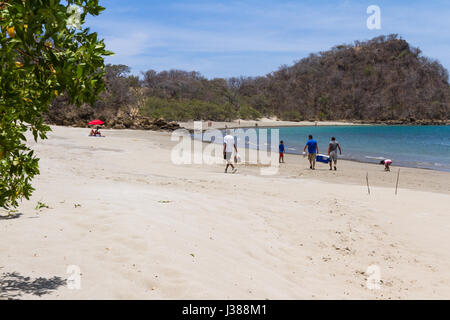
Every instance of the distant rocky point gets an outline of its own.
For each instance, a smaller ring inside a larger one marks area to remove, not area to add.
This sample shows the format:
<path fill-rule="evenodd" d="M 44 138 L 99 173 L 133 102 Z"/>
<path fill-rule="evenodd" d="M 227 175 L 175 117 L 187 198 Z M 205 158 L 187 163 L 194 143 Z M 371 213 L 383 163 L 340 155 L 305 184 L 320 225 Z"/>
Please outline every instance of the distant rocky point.
<path fill-rule="evenodd" d="M 137 116 L 133 117 L 127 116 L 122 115 L 105 121 L 103 127 L 111 129 L 131 129 L 142 130 L 165 131 L 173 131 L 180 128 L 179 124 L 176 122 L 170 122 L 160 118 L 155 119 L 145 116 Z M 58 121 L 47 121 L 48 124 L 55 125 L 78 127 L 86 128 L 90 126 L 88 124 L 89 120 L 87 119 L 61 119 Z"/>

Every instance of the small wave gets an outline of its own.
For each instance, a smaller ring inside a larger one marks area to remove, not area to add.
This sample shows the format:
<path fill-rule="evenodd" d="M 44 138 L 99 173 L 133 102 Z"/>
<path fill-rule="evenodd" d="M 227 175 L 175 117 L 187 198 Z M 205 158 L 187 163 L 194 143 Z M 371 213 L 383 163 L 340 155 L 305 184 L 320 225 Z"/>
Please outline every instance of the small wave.
<path fill-rule="evenodd" d="M 370 159 L 380 160 L 384 160 L 386 158 L 384 157 L 379 157 L 365 156 L 365 158 Z"/>

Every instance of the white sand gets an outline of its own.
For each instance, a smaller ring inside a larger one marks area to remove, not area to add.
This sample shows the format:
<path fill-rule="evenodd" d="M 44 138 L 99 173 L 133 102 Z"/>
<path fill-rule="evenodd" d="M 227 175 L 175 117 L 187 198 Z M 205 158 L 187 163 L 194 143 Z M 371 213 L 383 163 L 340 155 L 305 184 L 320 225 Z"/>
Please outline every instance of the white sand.
<path fill-rule="evenodd" d="M 205 131 L 206 129 L 227 128 L 240 128 L 253 127 L 256 125 L 259 127 L 277 127 L 300 126 L 328 126 L 351 125 L 362 125 L 354 123 L 345 121 L 297 121 L 299 122 L 291 121 L 285 121 L 279 120 L 275 118 L 263 118 L 259 120 L 246 120 L 240 119 L 228 122 L 214 121 L 202 121 L 202 127 Z M 180 126 L 184 128 L 190 129 L 194 129 L 194 121 L 189 121 L 187 122 L 179 122 Z"/>
<path fill-rule="evenodd" d="M 237 175 L 223 174 L 223 166 L 189 165 L 175 166 L 169 161 L 172 144 L 167 133 L 104 130 L 108 138 L 89 138 L 87 129 L 54 127 L 50 139 L 33 146 L 41 159 L 41 175 L 35 181 L 36 192 L 30 201 L 25 201 L 20 208 L 21 215 L 13 219 L 0 219 L 0 298 L 49 299 L 383 299 L 450 299 L 450 216 L 448 210 L 450 199 L 449 173 L 402 168 L 399 193 L 394 195 L 396 167 L 391 173 L 384 173 L 382 166 L 340 161 L 338 172 L 330 172 L 323 163 L 315 172 L 309 170 L 305 159 L 290 155 L 277 176 L 260 176 L 258 167 L 241 165 Z M 69 290 L 64 284 L 69 264 L 81 267 L 81 290 Z M 372 264 L 380 267 L 382 284 L 378 291 L 366 288 L 366 270 Z M 365 175 L 368 170 L 371 181 L 371 195 L 366 194 Z M 34 210 L 38 200 L 48 205 L 50 209 Z"/>

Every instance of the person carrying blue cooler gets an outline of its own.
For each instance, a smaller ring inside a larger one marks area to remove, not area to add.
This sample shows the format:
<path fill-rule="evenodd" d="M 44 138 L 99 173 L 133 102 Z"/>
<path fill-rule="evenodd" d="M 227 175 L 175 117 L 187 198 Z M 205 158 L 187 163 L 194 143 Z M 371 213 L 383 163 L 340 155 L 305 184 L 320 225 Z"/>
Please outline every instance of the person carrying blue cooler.
<path fill-rule="evenodd" d="M 308 147 L 308 159 L 310 163 L 310 169 L 315 170 L 316 156 L 319 152 L 319 150 L 318 145 L 316 140 L 314 140 L 312 135 L 309 135 L 309 139 L 306 144 L 304 148 L 304 153 Z"/>
<path fill-rule="evenodd" d="M 330 158 L 329 160 L 330 170 L 332 170 L 332 165 L 334 161 L 334 169 L 336 172 L 337 168 L 337 160 L 338 158 L 337 151 L 339 148 L 339 152 L 342 156 L 342 150 L 338 142 L 337 142 L 335 137 L 332 137 L 330 143 L 329 142 L 328 154 Z"/>

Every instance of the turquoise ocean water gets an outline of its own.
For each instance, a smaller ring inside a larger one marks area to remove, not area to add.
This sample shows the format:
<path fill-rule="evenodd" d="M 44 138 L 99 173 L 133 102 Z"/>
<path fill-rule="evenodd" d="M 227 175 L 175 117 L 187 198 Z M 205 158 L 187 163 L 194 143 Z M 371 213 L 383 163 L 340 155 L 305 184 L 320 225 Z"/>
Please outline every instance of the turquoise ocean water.
<path fill-rule="evenodd" d="M 309 133 L 313 135 L 318 142 L 320 153 L 327 153 L 328 145 L 331 137 L 335 136 L 343 150 L 342 159 L 373 163 L 379 163 L 381 159 L 389 158 L 393 160 L 394 165 L 438 170 L 450 172 L 450 126 L 329 126 L 307 127 L 284 127 L 278 128 L 280 138 L 288 148 L 288 153 L 301 154 Z M 263 147 L 249 145 L 250 148 Z M 270 129 L 267 129 L 270 142 Z M 276 144 L 276 151 L 279 145 Z"/>

